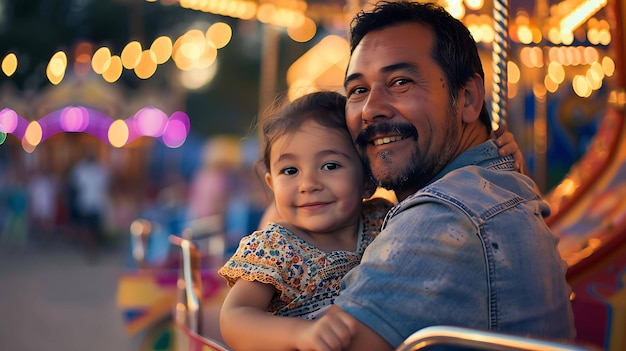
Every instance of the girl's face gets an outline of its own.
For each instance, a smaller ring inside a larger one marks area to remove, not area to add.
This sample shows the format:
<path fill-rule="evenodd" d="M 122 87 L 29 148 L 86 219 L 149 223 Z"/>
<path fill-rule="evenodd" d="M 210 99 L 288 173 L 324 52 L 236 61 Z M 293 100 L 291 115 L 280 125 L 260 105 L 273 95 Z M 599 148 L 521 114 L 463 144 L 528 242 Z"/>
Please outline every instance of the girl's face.
<path fill-rule="evenodd" d="M 295 132 L 286 134 L 276 139 L 270 150 L 270 170 L 266 175 L 266 181 L 274 193 L 276 207 L 281 218 L 291 224 L 310 233 L 322 233 L 335 232 L 358 223 L 365 186 L 364 171 L 358 155 L 348 134 L 321 126 L 313 121 L 307 121 Z"/>

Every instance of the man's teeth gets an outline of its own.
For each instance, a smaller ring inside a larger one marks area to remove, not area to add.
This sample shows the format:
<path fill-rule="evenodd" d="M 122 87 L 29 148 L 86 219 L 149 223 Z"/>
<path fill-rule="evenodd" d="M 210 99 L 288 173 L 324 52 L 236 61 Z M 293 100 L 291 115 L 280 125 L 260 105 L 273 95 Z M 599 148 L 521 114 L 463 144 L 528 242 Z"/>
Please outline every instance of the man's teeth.
<path fill-rule="evenodd" d="M 390 137 L 386 137 L 378 139 L 373 140 L 373 144 L 377 146 L 379 145 L 386 144 L 396 141 L 402 140 L 404 138 L 401 136 L 394 136 Z"/>

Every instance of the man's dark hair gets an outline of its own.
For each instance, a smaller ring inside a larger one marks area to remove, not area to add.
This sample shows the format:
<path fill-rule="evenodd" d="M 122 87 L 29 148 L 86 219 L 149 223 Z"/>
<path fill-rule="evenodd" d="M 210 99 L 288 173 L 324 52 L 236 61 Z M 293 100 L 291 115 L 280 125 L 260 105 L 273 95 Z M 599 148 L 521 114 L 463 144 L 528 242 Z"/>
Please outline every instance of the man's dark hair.
<path fill-rule="evenodd" d="M 408 1 L 382 1 L 377 3 L 372 10 L 359 12 L 352 21 L 350 32 L 350 46 L 351 54 L 363 38 L 369 32 L 404 23 L 418 23 L 432 29 L 436 39 L 431 54 L 434 60 L 440 65 L 448 81 L 449 95 L 452 101 L 456 101 L 458 92 L 468 81 L 473 74 L 478 73 L 484 82 L 484 72 L 475 41 L 467 27 L 461 22 L 453 17 L 442 7 L 434 3 L 420 3 Z M 479 120 L 486 125 L 487 131 L 491 133 L 491 120 L 484 101 Z M 407 38 L 407 40 L 421 40 L 418 38 Z"/>

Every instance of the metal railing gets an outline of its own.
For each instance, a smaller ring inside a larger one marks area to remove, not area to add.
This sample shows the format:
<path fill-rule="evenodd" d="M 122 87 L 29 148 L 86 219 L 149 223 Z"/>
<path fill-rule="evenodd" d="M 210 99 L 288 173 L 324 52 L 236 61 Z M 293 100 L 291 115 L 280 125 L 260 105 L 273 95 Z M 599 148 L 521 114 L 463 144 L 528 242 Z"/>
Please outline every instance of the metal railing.
<path fill-rule="evenodd" d="M 194 243 L 190 240 L 172 235 L 169 240 L 174 244 L 180 247 L 182 259 L 181 264 L 181 274 L 179 278 L 178 285 L 179 296 L 175 311 L 175 316 L 176 322 L 187 326 L 193 333 L 199 333 L 201 329 L 201 308 L 202 286 L 200 271 L 200 254 Z"/>
<path fill-rule="evenodd" d="M 504 351 L 522 350 L 527 351 L 591 351 L 595 349 L 564 343 L 520 336 L 511 335 L 503 333 L 491 331 L 485 331 L 460 327 L 442 326 L 432 326 L 420 330 L 414 333 L 405 340 L 395 351 L 407 351 L 426 350 L 432 347 L 436 347 L 439 349 L 442 347 L 459 348 L 479 350 Z"/>

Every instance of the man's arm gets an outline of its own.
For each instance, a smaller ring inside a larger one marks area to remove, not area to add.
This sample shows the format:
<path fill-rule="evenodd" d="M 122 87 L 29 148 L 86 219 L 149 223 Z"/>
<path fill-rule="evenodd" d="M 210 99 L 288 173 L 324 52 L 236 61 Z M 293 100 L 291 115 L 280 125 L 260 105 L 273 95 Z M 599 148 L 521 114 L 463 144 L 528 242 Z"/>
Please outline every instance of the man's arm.
<path fill-rule="evenodd" d="M 478 237 L 476 227 L 461 210 L 428 196 L 417 198 L 401 207 L 400 212 L 395 212 L 383 230 L 367 249 L 360 264 L 348 273 L 342 282 L 342 290 L 333 307 L 315 324 L 333 319 L 344 321 L 348 327 L 354 329 L 348 350 L 392 350 L 414 332 L 427 326 L 447 324 L 472 327 L 486 322 L 487 300 L 486 269 L 481 241 Z M 465 186 L 464 182 L 455 186 Z"/>

